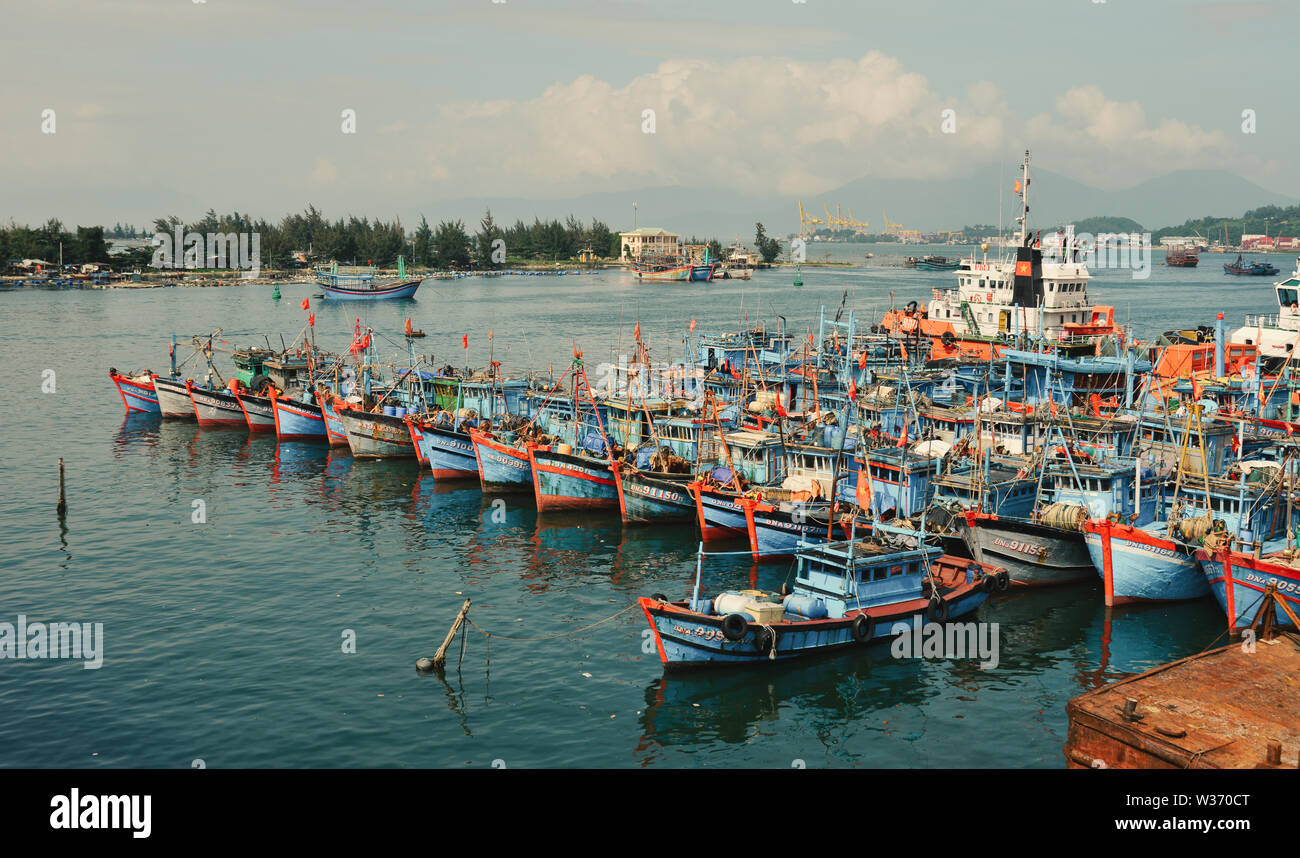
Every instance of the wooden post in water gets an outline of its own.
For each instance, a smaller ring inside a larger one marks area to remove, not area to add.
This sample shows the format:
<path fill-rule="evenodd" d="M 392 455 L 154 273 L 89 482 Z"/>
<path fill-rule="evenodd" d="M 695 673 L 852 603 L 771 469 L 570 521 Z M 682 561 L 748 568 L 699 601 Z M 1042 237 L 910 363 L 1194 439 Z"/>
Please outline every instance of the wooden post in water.
<path fill-rule="evenodd" d="M 65 472 L 63 459 L 59 457 L 58 464 L 58 501 L 56 506 L 56 510 L 59 517 L 62 518 L 66 515 L 67 508 L 65 496 Z"/>
<path fill-rule="evenodd" d="M 445 639 L 431 660 L 422 658 L 417 663 L 417 668 L 421 670 L 442 669 L 445 665 L 447 650 L 460 628 L 467 614 L 471 604 L 471 599 L 466 599 L 454 621 Z"/>

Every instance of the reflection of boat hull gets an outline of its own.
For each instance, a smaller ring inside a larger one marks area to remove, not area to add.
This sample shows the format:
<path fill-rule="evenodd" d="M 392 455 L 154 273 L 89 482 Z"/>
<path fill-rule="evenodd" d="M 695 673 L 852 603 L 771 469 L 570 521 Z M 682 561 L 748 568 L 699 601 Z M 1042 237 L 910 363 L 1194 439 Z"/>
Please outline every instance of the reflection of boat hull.
<path fill-rule="evenodd" d="M 352 300 L 379 300 L 413 298 L 421 283 L 422 279 L 414 279 L 368 288 L 355 288 L 317 283 L 326 297 L 337 300 L 341 299 Z"/>
<path fill-rule="evenodd" d="M 230 427 L 247 428 L 247 422 L 237 397 L 228 391 L 206 389 L 195 386 L 192 381 L 187 381 L 186 386 L 198 424 L 202 427 Z"/>
<path fill-rule="evenodd" d="M 274 407 L 270 397 L 256 396 L 246 392 L 240 392 L 236 397 L 244 414 L 246 423 L 251 432 L 258 433 L 273 433 L 275 429 Z"/>
<path fill-rule="evenodd" d="M 545 449 L 531 448 L 529 454 L 536 503 L 539 510 L 565 509 L 569 510 L 612 509 L 618 505 L 617 489 L 608 460 L 593 459 L 578 455 L 561 453 Z"/>
<path fill-rule="evenodd" d="M 146 382 L 116 374 L 110 373 L 110 377 L 121 395 L 127 413 L 161 414 L 161 410 L 152 377 Z"/>
<path fill-rule="evenodd" d="M 347 441 L 354 458 L 407 458 L 415 455 L 412 439 L 404 418 L 378 413 L 345 409 L 338 412 L 339 418 L 347 434 Z"/>
<path fill-rule="evenodd" d="M 694 478 L 689 475 L 651 475 L 640 472 L 626 465 L 616 464 L 614 468 L 621 516 L 624 522 L 637 523 L 679 521 L 694 521 L 697 514 L 695 501 L 686 483 Z"/>
<path fill-rule="evenodd" d="M 1085 542 L 1095 568 L 1102 576 L 1106 605 L 1112 606 L 1151 601 L 1173 601 L 1204 597 L 1210 589 L 1195 555 L 1187 552 L 1180 543 L 1131 526 L 1103 520 L 1093 520 L 1086 524 Z"/>
<path fill-rule="evenodd" d="M 994 515 L 972 513 L 958 518 L 954 522 L 963 535 L 974 558 L 981 563 L 1003 567 L 1007 570 L 1012 587 L 1052 585 L 1092 579 L 1097 575 L 1082 532 L 1066 530 L 1020 519 L 1000 518 Z"/>
<path fill-rule="evenodd" d="M 300 440 L 319 441 L 326 440 L 325 422 L 319 405 L 281 397 L 273 394 L 272 399 L 275 410 L 275 422 L 277 438 L 281 440 Z"/>
<path fill-rule="evenodd" d="M 193 403 L 190 399 L 185 379 L 164 379 L 156 376 L 153 383 L 158 400 L 161 417 L 169 419 L 184 419 L 191 420 L 195 419 L 195 415 Z"/>
<path fill-rule="evenodd" d="M 1236 628 L 1249 627 L 1255 620 L 1263 604 L 1265 591 L 1269 583 L 1275 583 L 1277 593 L 1300 617 L 1300 569 L 1273 560 L 1267 556 L 1257 559 L 1248 553 L 1220 551 L 1210 552 L 1203 548 L 1196 552 L 1211 590 L 1228 617 L 1230 626 Z M 1294 626 L 1284 612 L 1278 609 L 1275 613 L 1276 620 L 1283 625 Z"/>

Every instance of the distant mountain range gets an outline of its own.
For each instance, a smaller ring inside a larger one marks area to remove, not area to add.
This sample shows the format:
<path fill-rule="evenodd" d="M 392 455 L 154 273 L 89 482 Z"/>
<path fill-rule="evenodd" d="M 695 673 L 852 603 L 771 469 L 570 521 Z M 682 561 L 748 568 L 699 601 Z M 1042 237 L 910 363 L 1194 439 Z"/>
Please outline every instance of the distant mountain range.
<path fill-rule="evenodd" d="M 797 199 L 770 195 L 747 195 L 716 188 L 662 187 L 618 192 L 604 192 L 552 200 L 462 199 L 437 203 L 434 210 L 425 212 L 431 220 L 459 216 L 472 232 L 487 206 L 498 223 L 567 217 L 570 212 L 585 221 L 596 216 L 617 232 L 633 227 L 633 202 L 637 202 L 636 225 L 661 227 L 685 235 L 752 241 L 755 221 L 762 221 L 770 234 L 784 236 L 798 228 Z M 1300 199 L 1272 192 L 1226 170 L 1188 170 L 1172 172 L 1120 191 L 1105 191 L 1043 169 L 1031 169 L 1030 224 L 1040 229 L 1102 215 L 1131 218 L 1150 231 L 1204 216 L 1237 217 L 1249 209 L 1271 204 L 1295 205 Z M 1009 163 L 1004 172 L 995 164 L 965 178 L 942 180 L 857 179 L 825 194 L 803 198 L 804 207 L 812 216 L 824 218 L 826 206 L 870 223 L 869 232 L 884 232 L 882 213 L 907 228 L 931 231 L 999 222 L 999 193 L 1001 189 L 1002 223 L 1010 229 L 1015 215 L 1011 185 L 1016 173 Z"/>

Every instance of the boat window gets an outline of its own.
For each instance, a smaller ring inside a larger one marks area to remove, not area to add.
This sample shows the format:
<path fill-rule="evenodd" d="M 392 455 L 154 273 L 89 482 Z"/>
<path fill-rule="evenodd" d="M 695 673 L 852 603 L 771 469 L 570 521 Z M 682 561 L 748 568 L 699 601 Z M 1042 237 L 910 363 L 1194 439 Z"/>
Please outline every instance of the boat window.
<path fill-rule="evenodd" d="M 904 566 L 900 564 L 899 565 L 895 565 L 889 568 L 889 576 L 891 577 L 904 574 Z"/>
<path fill-rule="evenodd" d="M 1279 303 L 1284 307 L 1290 307 L 1297 303 L 1297 289 L 1291 288 L 1278 288 Z"/>

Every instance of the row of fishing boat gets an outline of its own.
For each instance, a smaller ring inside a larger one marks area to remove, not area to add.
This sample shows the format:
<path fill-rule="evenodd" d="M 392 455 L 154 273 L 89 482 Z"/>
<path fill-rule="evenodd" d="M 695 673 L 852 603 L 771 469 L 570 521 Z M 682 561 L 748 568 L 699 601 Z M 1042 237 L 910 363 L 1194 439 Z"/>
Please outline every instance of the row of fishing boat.
<path fill-rule="evenodd" d="M 228 348 L 237 371 L 223 383 L 212 358 L 225 347 L 218 332 L 187 343 L 207 367 L 202 384 L 182 375 L 173 337 L 170 375 L 111 373 L 127 409 L 276 434 L 283 441 L 314 440 L 347 447 L 356 458 L 411 458 L 438 480 L 475 482 L 485 494 L 511 493 L 545 513 L 617 513 L 628 527 L 683 525 L 699 531 L 696 582 L 688 598 L 648 595 L 639 601 L 665 668 L 768 663 L 884 640 L 911 626 L 956 621 L 1002 591 L 1099 579 L 1107 607 L 1216 597 L 1233 630 L 1251 627 L 1276 605 L 1285 624 L 1300 604 L 1300 550 L 1296 538 L 1300 378 L 1283 337 L 1300 346 L 1300 313 L 1292 312 L 1300 271 L 1276 285 L 1280 314 L 1227 331 L 1222 314 L 1210 325 L 1141 343 L 1087 297 L 1088 270 L 1067 248 L 1054 257 L 1027 228 L 1026 159 L 1019 244 L 1013 258 L 962 260 L 956 286 L 860 325 L 845 296 L 833 314 L 821 307 L 815 331 L 795 334 L 782 325 L 697 334 L 692 319 L 679 361 L 654 361 L 636 326 L 632 359 L 601 366 L 594 384 L 578 346 L 564 371 L 507 377 L 490 351 L 487 367 L 457 369 L 416 355 L 408 319 L 405 363 L 379 361 L 374 332 L 357 322 L 345 352 L 318 349 L 309 323 L 290 349 Z M 793 563 L 780 589 L 703 592 L 704 564 L 719 554 Z"/>

